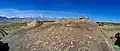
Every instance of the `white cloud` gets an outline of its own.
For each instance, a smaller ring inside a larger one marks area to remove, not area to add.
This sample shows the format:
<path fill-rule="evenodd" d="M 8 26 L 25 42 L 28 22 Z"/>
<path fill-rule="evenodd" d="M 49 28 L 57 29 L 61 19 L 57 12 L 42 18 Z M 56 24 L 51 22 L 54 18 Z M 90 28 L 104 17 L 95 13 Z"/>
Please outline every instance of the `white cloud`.
<path fill-rule="evenodd" d="M 40 14 L 38 13 L 37 13 L 30 11 L 19 10 L 13 9 L 0 9 L 0 15 L 3 15 L 8 17 L 17 16 L 22 16 L 20 17 L 29 16 L 38 16 Z"/>
<path fill-rule="evenodd" d="M 8 9 L 0 9 L 0 15 L 9 17 L 18 16 L 24 17 L 27 16 L 40 16 L 38 15 L 48 16 L 61 17 L 77 17 L 81 15 L 86 15 L 84 14 L 74 12 L 70 12 L 58 11 L 52 11 L 38 10 L 19 10 L 10 8 Z"/>

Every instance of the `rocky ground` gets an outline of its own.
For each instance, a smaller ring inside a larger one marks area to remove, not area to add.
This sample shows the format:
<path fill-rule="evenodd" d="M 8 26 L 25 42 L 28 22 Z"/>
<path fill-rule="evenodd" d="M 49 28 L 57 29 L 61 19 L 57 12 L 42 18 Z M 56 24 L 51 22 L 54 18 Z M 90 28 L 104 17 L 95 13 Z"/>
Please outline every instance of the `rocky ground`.
<path fill-rule="evenodd" d="M 91 20 L 85 19 L 81 19 L 83 20 L 66 20 L 58 21 L 50 23 L 45 23 L 40 26 L 34 28 L 23 30 L 22 30 L 19 32 L 15 33 L 15 34 L 2 39 L 1 41 L 8 43 L 11 48 L 10 47 L 10 51 L 116 51 L 113 46 L 113 43 L 112 43 L 104 36 L 102 31 L 101 28 L 98 27 L 98 24 L 97 24 Z"/>

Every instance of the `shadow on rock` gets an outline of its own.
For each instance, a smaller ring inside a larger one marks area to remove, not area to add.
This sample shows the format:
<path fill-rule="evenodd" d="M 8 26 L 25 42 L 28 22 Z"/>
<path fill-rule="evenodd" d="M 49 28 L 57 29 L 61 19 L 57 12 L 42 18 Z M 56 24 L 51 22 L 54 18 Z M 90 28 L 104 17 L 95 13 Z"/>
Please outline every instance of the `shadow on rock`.
<path fill-rule="evenodd" d="M 115 34 L 115 36 L 117 39 L 114 45 L 116 45 L 120 47 L 120 33 L 119 32 Z"/>
<path fill-rule="evenodd" d="M 1 40 L 0 42 L 0 51 L 9 51 L 10 47 L 9 48 L 8 43 L 3 43 Z"/>

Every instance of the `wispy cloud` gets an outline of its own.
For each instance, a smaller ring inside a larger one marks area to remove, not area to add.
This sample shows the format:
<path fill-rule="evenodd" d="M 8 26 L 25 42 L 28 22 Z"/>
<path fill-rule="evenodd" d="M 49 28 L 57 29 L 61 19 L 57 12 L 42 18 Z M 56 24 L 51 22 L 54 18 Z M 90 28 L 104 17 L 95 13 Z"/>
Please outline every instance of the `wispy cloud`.
<path fill-rule="evenodd" d="M 48 16 L 61 17 L 79 17 L 81 15 L 87 15 L 85 14 L 73 12 L 69 12 L 59 11 L 53 11 L 39 10 L 24 10 L 10 9 L 0 9 L 0 15 L 9 17 L 18 16 L 24 17 L 27 16 L 40 16 L 38 15 Z"/>
<path fill-rule="evenodd" d="M 103 22 L 101 21 L 105 22 L 103 21 L 108 22 L 120 22 L 119 19 L 108 19 L 108 17 L 106 18 L 107 17 L 102 18 L 100 18 L 104 16 L 92 15 L 84 13 L 68 12 L 60 11 L 54 11 L 40 10 L 20 10 L 14 9 L 8 8 L 10 9 L 0 9 L 0 16 L 5 16 L 9 17 L 18 16 L 22 17 L 31 16 L 47 16 L 59 18 L 65 17 L 74 18 L 80 18 L 78 17 L 84 15 L 89 16 L 89 18 L 95 21 L 100 21 Z"/>
<path fill-rule="evenodd" d="M 31 11 L 18 10 L 14 9 L 0 9 L 0 15 L 3 15 L 8 17 L 17 16 L 22 16 L 20 17 L 29 16 L 36 16 L 41 15 L 39 13 Z"/>

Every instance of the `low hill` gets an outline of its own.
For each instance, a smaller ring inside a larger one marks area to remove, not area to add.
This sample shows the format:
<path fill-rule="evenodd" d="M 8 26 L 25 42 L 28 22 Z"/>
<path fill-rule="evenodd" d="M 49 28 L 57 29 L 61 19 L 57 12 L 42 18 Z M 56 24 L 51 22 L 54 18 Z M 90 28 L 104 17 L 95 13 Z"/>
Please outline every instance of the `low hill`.
<path fill-rule="evenodd" d="M 100 26 L 105 26 L 103 25 L 112 26 L 120 26 L 120 23 L 108 22 L 95 22 Z"/>

